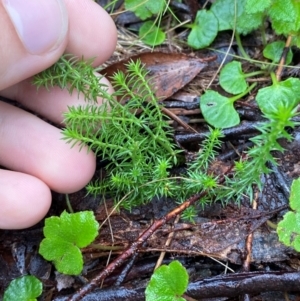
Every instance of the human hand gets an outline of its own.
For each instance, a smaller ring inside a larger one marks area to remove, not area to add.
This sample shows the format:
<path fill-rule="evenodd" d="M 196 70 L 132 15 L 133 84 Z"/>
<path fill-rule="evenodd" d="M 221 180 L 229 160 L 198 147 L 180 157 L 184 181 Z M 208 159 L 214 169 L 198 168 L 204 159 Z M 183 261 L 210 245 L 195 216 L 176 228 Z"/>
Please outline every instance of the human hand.
<path fill-rule="evenodd" d="M 67 111 L 67 106 L 84 104 L 83 96 L 78 98 L 76 92 L 72 96 L 56 87 L 49 92 L 44 89 L 37 90 L 31 83 L 31 77 L 55 63 L 63 53 L 70 53 L 87 59 L 95 57 L 94 66 L 99 65 L 109 58 L 116 46 L 116 31 L 114 23 L 106 12 L 98 5 L 91 0 L 0 0 L 0 39 L 1 43 L 0 52 L 0 95 L 17 101 L 27 108 L 52 121 L 59 124 L 63 121 L 62 113 Z M 9 170 L 0 169 L 0 229 L 16 229 L 25 228 L 35 224 L 47 213 L 51 202 L 51 196 L 50 189 L 62 193 L 71 193 L 83 188 L 89 181 L 95 172 L 95 155 L 91 152 L 87 153 L 87 149 L 82 149 L 79 153 L 79 147 L 72 148 L 61 139 L 62 135 L 60 130 L 32 114 L 4 102 L 0 102 L 0 164 Z"/>

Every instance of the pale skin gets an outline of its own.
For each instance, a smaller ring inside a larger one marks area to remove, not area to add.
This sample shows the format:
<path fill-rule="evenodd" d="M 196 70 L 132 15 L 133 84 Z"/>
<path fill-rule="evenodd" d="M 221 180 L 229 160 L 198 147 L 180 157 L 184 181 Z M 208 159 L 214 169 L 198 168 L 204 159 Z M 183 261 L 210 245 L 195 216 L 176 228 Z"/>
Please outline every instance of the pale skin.
<path fill-rule="evenodd" d="M 65 91 L 55 88 L 49 92 L 44 89 L 37 91 L 35 87 L 31 85 L 32 76 L 55 63 L 63 53 L 71 53 L 80 57 L 95 58 L 94 65 L 98 66 L 105 62 L 114 51 L 117 37 L 115 25 L 107 13 L 98 5 L 91 0 L 0 0 L 0 95 L 17 101 L 30 110 L 58 124 L 62 124 L 63 118 L 62 114 L 67 110 L 67 106 L 85 104 L 83 97 L 77 97 L 77 93 L 71 96 Z M 72 148 L 62 140 L 61 130 L 30 113 L 6 103 L 0 101 L 0 165 L 8 169 L 0 169 L 0 229 L 19 229 L 32 226 L 42 219 L 48 211 L 51 204 L 51 190 L 62 193 L 72 193 L 82 189 L 89 181 L 95 172 L 95 155 L 83 148 L 79 153 L 79 147 Z M 21 21 L 38 22 L 31 14 L 36 7 L 41 20 L 37 24 L 17 25 L 13 22 L 19 22 L 19 16 L 13 21 L 10 16 L 15 13 L 15 5 L 20 9 L 25 2 L 30 12 L 29 16 L 21 17 Z M 42 27 L 48 24 L 55 24 L 44 31 Z M 42 9 L 36 5 L 46 5 Z M 47 34 L 51 35 L 50 39 Z"/>

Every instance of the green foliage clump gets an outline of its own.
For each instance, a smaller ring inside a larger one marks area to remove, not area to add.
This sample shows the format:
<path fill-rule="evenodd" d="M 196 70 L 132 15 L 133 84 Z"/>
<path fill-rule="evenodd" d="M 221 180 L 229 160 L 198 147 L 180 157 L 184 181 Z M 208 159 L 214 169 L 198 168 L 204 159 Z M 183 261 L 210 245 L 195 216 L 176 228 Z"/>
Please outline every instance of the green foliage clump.
<path fill-rule="evenodd" d="M 182 296 L 186 290 L 188 285 L 189 278 L 188 274 L 186 270 L 179 261 L 173 261 L 168 265 L 163 265 L 156 269 L 151 277 L 150 281 L 147 286 L 145 293 L 146 301 L 186 301 Z"/>
<path fill-rule="evenodd" d="M 64 211 L 60 217 L 53 216 L 45 220 L 45 225 L 43 230 L 45 238 L 42 241 L 39 248 L 39 252 L 45 259 L 53 262 L 57 270 L 61 273 L 72 275 L 79 275 L 83 268 L 83 258 L 80 249 L 85 247 L 92 243 L 98 234 L 99 226 L 92 211 L 83 211 L 76 213 L 72 213 L 70 214 Z"/>
<path fill-rule="evenodd" d="M 300 252 L 300 178 L 293 181 L 291 188 L 291 192 L 289 201 L 290 207 L 293 211 L 289 211 L 284 215 L 283 220 L 278 223 L 277 229 L 277 233 L 281 242 L 287 246 L 292 247 L 298 252 Z"/>
<path fill-rule="evenodd" d="M 233 192 L 226 194 L 226 198 L 230 198 L 236 196 L 237 200 L 238 200 L 244 195 L 250 196 L 252 200 L 252 185 L 256 184 L 259 189 L 262 190 L 261 181 L 261 174 L 270 172 L 266 165 L 267 162 L 271 162 L 277 164 L 272 154 L 272 151 L 278 151 L 283 152 L 284 148 L 278 143 L 278 139 L 284 138 L 288 141 L 292 141 L 292 136 L 287 130 L 287 128 L 294 128 L 297 123 L 291 120 L 296 114 L 295 106 L 283 105 L 277 107 L 274 111 L 266 112 L 265 116 L 269 121 L 261 123 L 257 129 L 261 132 L 260 134 L 251 139 L 254 143 L 254 147 L 247 152 L 248 160 L 236 162 L 235 167 L 235 172 L 234 177 L 230 179 L 228 178 L 226 182 L 226 186 L 231 188 Z"/>
<path fill-rule="evenodd" d="M 42 293 L 43 287 L 41 281 L 35 277 L 30 275 L 26 275 L 12 280 L 8 287 L 6 289 L 3 296 L 3 301 L 37 301 L 37 297 L 39 297 Z"/>
<path fill-rule="evenodd" d="M 293 35 L 293 43 L 298 46 L 300 45 L 299 39 L 300 23 L 300 3 L 296 0 L 279 0 L 275 1 L 267 0 L 238 0 L 216 0 L 208 11 L 201 10 L 201 15 L 205 16 L 205 22 L 207 23 L 213 24 L 214 31 L 210 30 L 203 30 L 202 27 L 205 26 L 198 22 L 197 18 L 192 26 L 192 30 L 188 38 L 188 44 L 192 47 L 198 49 L 203 48 L 212 43 L 216 36 L 215 28 L 217 25 L 217 31 L 234 30 L 240 47 L 239 35 L 245 35 L 257 29 L 265 30 L 263 24 L 268 17 L 276 34 Z"/>
<path fill-rule="evenodd" d="M 85 95 L 93 94 L 92 103 L 88 103 L 83 107 L 70 107 L 65 116 L 66 127 L 63 131 L 65 142 L 73 144 L 87 145 L 99 156 L 108 161 L 107 169 L 107 176 L 102 180 L 90 184 L 87 188 L 90 193 L 111 195 L 117 203 L 124 195 L 128 196 L 121 205 L 129 209 L 133 206 L 147 202 L 156 196 L 171 196 L 173 192 L 171 187 L 166 179 L 169 177 L 169 170 L 177 161 L 178 152 L 173 141 L 172 130 L 166 119 L 147 79 L 147 72 L 142 66 L 140 61 L 128 63 L 127 74 L 118 71 L 114 76 L 112 83 L 116 91 L 112 96 L 102 87 L 94 89 L 87 78 L 84 82 L 77 81 L 76 88 Z M 74 84 L 73 74 L 77 74 L 77 64 L 70 64 L 64 56 L 57 64 L 61 65 L 66 64 L 64 77 L 56 77 L 55 72 L 59 71 L 56 67 L 52 67 L 37 77 L 36 82 L 39 86 L 57 84 L 66 88 L 72 93 Z M 98 97 L 102 97 L 105 102 L 100 106 L 95 105 L 94 101 Z M 93 70 L 90 64 L 86 64 L 87 74 Z M 82 63 L 80 60 L 78 74 L 82 73 Z M 99 80 L 95 75 L 91 82 L 93 84 L 95 79 Z M 57 79 L 58 83 L 51 78 Z"/>

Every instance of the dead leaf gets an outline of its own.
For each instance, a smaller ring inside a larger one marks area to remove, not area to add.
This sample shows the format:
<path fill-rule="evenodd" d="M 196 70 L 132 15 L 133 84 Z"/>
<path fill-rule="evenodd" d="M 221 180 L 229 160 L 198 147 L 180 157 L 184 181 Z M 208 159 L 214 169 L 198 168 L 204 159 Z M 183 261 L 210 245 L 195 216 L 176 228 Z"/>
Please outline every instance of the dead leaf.
<path fill-rule="evenodd" d="M 149 53 L 142 53 L 131 57 L 109 66 L 101 71 L 102 74 L 109 78 L 117 71 L 119 70 L 126 73 L 126 65 L 130 60 L 137 61 L 139 58 L 149 72 L 149 76 L 152 78 L 151 83 L 155 92 L 155 96 L 161 100 L 168 98 L 182 88 L 194 78 L 201 70 L 208 65 L 204 62 L 211 60 L 211 58 L 203 59 L 192 57 L 182 54 L 158 52 L 153 52 Z"/>

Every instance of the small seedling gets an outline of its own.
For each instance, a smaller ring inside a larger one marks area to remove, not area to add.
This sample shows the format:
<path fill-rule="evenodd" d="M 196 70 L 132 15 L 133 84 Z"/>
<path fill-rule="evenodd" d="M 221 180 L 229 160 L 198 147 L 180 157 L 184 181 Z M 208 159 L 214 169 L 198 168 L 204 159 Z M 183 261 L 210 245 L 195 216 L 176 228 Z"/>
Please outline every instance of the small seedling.
<path fill-rule="evenodd" d="M 291 188 L 291 192 L 289 201 L 290 207 L 293 211 L 290 211 L 285 214 L 282 221 L 279 222 L 277 228 L 277 233 L 279 237 L 279 241 L 288 246 L 294 248 L 298 252 L 300 252 L 300 178 L 293 181 Z"/>
<path fill-rule="evenodd" d="M 186 301 L 182 296 L 186 290 L 188 285 L 189 276 L 186 270 L 179 261 L 174 261 L 167 265 L 163 265 L 157 269 L 155 271 L 151 277 L 149 284 L 147 286 L 145 293 L 146 297 L 146 301 Z"/>
<path fill-rule="evenodd" d="M 92 211 L 83 211 L 69 214 L 65 210 L 60 217 L 54 216 L 46 219 L 44 229 L 43 229 L 45 238 L 42 241 L 40 245 L 39 252 L 45 259 L 53 262 L 57 270 L 61 273 L 72 275 L 78 275 L 81 273 L 83 266 L 83 260 L 80 248 L 84 248 L 94 241 L 94 240 L 98 234 L 99 226 Z"/>
<path fill-rule="evenodd" d="M 42 294 L 43 286 L 42 287 L 42 282 L 35 277 L 33 276 L 27 275 L 15 279 L 11 282 L 4 292 L 3 301 L 34 301 L 38 300 L 36 298 Z"/>

